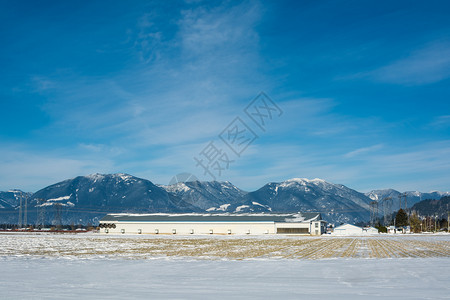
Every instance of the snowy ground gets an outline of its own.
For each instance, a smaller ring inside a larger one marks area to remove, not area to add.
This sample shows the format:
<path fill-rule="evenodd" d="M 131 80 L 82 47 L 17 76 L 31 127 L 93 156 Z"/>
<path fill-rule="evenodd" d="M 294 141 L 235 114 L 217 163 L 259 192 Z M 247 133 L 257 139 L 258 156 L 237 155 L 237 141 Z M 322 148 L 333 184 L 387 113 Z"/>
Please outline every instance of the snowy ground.
<path fill-rule="evenodd" d="M 0 237 L 0 256 L 18 257 L 83 258 L 130 259 L 151 259 L 168 257 L 206 259 L 317 259 L 340 258 L 409 258 L 444 257 L 450 258 L 450 235 L 403 235 L 391 236 L 383 235 L 359 237 L 340 237 L 324 236 L 320 237 L 300 236 L 220 236 L 132 235 L 66 234 L 8 234 L 2 233 Z"/>
<path fill-rule="evenodd" d="M 0 268 L 3 276 L 0 285 L 0 299 L 219 299 L 312 299 L 372 299 L 376 298 L 393 299 L 450 299 L 450 236 L 417 236 L 337 238 L 329 237 L 316 238 L 306 237 L 257 237 L 253 238 L 231 237 L 182 237 L 100 236 L 87 234 L 69 235 L 14 235 L 0 234 Z M 375 249 L 385 249 L 389 258 L 377 258 Z M 310 250 L 328 255 L 301 255 L 297 253 Z M 250 255 L 256 248 L 260 256 Z M 163 254 L 166 248 L 171 255 Z M 225 255 L 229 252 L 238 254 Z"/>

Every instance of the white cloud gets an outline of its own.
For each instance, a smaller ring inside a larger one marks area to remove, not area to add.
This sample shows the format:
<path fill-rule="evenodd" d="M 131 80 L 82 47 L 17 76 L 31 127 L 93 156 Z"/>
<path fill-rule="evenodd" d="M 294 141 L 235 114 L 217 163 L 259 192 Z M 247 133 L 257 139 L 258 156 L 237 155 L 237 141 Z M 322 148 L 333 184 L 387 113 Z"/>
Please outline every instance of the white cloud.
<path fill-rule="evenodd" d="M 349 152 L 344 155 L 344 157 L 349 158 L 353 158 L 361 155 L 362 154 L 366 154 L 380 149 L 384 146 L 380 144 L 377 145 L 373 145 L 373 146 L 359 148 L 355 150 Z"/>
<path fill-rule="evenodd" d="M 385 66 L 366 74 L 378 81 L 397 84 L 410 85 L 419 85 L 428 84 L 441 81 L 450 77 L 450 41 L 437 41 L 421 49 L 414 51 L 408 56 L 400 59 Z"/>
<path fill-rule="evenodd" d="M 428 125 L 431 127 L 435 129 L 446 129 L 450 127 L 450 115 L 444 115 L 434 118 L 434 120 Z"/>

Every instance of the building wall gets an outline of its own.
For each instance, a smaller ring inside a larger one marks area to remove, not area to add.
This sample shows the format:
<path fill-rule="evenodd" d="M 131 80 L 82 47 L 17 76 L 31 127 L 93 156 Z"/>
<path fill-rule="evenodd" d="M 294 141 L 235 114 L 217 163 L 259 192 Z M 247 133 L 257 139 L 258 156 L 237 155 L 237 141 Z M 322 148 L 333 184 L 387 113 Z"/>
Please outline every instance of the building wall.
<path fill-rule="evenodd" d="M 336 235 L 362 235 L 363 233 L 363 232 L 362 228 L 355 226 L 347 224 L 335 228 L 333 234 Z"/>
<path fill-rule="evenodd" d="M 101 233 L 106 233 L 145 234 L 177 234 L 181 235 L 200 234 L 231 234 L 244 235 L 249 234 L 253 235 L 270 234 L 276 234 L 275 222 L 193 222 L 113 222 L 116 226 L 116 228 L 101 229 Z"/>
<path fill-rule="evenodd" d="M 276 233 L 283 234 L 304 234 L 309 235 L 310 233 L 310 223 L 308 222 L 303 223 L 283 222 L 277 222 L 276 224 L 275 222 L 276 228 Z"/>
<path fill-rule="evenodd" d="M 320 235 L 326 231 L 325 222 L 321 221 L 298 223 L 252 222 L 102 222 L 100 223 L 115 224 L 115 228 L 101 228 L 100 233 L 119 234 L 177 234 L 182 235 L 199 234 L 248 235 L 277 234 L 277 228 L 285 229 L 278 231 L 287 234 L 294 233 L 298 234 L 300 232 L 290 232 L 289 229 L 300 228 L 302 234 Z"/>

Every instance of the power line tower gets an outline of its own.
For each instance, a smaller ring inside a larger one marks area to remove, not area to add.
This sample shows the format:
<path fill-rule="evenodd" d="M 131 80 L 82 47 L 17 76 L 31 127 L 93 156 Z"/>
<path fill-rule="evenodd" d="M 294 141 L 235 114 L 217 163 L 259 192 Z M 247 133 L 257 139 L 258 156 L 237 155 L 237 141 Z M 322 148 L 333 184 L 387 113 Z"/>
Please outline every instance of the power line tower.
<path fill-rule="evenodd" d="M 37 212 L 37 217 L 36 224 L 37 228 L 41 229 L 42 228 L 45 226 L 45 208 L 44 203 L 47 201 L 43 199 L 37 199 L 37 206 L 36 204 Z"/>
<path fill-rule="evenodd" d="M 24 213 L 24 226 L 26 227 L 28 226 L 28 222 L 27 217 L 28 217 L 27 204 L 28 200 L 27 197 L 28 199 L 27 195 L 25 195 L 23 196 L 25 203 L 24 208 L 25 206 Z"/>
<path fill-rule="evenodd" d="M 407 209 L 407 194 L 405 191 L 403 195 L 404 196 L 405 206 L 405 212 Z"/>
<path fill-rule="evenodd" d="M 20 195 L 19 198 L 19 209 L 18 226 L 20 228 L 22 228 L 23 224 L 23 218 L 22 220 L 23 214 L 22 210 L 23 202 L 22 195 Z"/>
<path fill-rule="evenodd" d="M 399 211 L 402 207 L 402 199 L 403 195 L 401 194 L 398 195 L 399 201 Z"/>
<path fill-rule="evenodd" d="M 54 203 L 55 213 L 55 217 L 54 222 L 57 229 L 60 230 L 62 227 L 62 217 L 61 219 L 62 204 L 60 203 Z"/>
<path fill-rule="evenodd" d="M 378 217 L 378 201 L 371 201 L 370 204 L 371 211 L 370 222 L 372 226 L 375 225 L 376 221 Z"/>
<path fill-rule="evenodd" d="M 384 226 L 387 226 L 389 222 L 388 221 L 388 217 L 392 212 L 392 197 L 386 197 L 382 199 L 383 206 Z"/>

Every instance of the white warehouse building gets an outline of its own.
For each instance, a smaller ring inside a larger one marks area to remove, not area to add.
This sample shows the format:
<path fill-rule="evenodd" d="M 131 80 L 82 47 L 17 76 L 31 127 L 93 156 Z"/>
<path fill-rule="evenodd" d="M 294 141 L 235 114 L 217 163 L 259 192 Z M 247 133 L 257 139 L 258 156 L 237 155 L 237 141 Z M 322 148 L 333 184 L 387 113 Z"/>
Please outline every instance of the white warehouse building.
<path fill-rule="evenodd" d="M 369 235 L 378 234 L 378 229 L 377 229 L 373 227 L 364 227 L 364 228 L 357 226 L 349 224 L 344 224 L 335 228 L 334 229 L 333 234 L 336 235 L 345 235 L 352 236 Z"/>
<path fill-rule="evenodd" d="M 321 235 L 326 232 L 326 222 L 322 220 L 320 213 L 298 213 L 296 214 L 108 214 L 100 220 L 100 233 L 107 234 L 177 234 L 181 235 L 204 234 L 239 235 L 285 234 Z"/>

